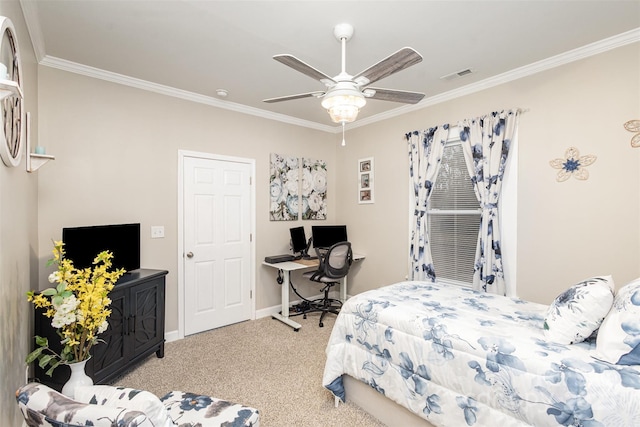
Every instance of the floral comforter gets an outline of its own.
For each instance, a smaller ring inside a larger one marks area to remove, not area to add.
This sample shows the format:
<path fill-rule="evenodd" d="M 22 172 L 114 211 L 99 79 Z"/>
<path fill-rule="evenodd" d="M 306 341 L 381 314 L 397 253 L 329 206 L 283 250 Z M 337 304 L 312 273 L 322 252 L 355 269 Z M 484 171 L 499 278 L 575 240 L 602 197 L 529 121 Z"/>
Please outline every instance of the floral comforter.
<path fill-rule="evenodd" d="M 620 366 L 598 361 L 590 356 L 596 345 L 594 341 L 571 345 L 560 345 L 545 340 L 542 327 L 548 306 L 516 299 L 480 293 L 467 289 L 424 282 L 403 282 L 356 295 L 345 303 L 337 320 L 328 343 L 323 385 L 344 401 L 345 396 L 341 375 L 347 374 L 368 384 L 376 390 L 437 426 L 558 426 L 611 427 L 640 426 L 640 366 Z"/>

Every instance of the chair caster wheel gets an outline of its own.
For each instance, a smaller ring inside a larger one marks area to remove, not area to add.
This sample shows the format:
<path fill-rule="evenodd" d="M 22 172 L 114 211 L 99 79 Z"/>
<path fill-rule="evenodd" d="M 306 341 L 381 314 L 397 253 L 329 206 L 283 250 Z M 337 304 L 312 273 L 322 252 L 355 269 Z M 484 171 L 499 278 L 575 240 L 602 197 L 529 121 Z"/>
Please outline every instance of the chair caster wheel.
<path fill-rule="evenodd" d="M 319 324 L 319 327 L 324 327 L 324 325 L 321 321 Z"/>
<path fill-rule="evenodd" d="M 307 319 L 307 317 L 306 312 L 303 316 L 303 319 Z"/>

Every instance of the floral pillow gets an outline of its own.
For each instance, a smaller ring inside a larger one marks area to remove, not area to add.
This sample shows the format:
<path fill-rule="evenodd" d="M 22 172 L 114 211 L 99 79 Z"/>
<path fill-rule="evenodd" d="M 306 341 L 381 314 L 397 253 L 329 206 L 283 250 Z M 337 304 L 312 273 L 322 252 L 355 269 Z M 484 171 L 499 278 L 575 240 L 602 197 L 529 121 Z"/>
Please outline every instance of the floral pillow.
<path fill-rule="evenodd" d="M 640 277 L 621 288 L 617 293 L 611 310 L 601 325 L 596 342 L 596 358 L 618 365 L 640 365 Z"/>
<path fill-rule="evenodd" d="M 583 281 L 571 287 L 558 296 L 549 307 L 544 324 L 544 335 L 550 340 L 562 344 L 572 344 L 582 342 L 594 333 L 600 326 L 611 307 L 614 299 L 614 284 L 611 276 L 598 276 Z"/>
<path fill-rule="evenodd" d="M 215 426 L 250 427 L 260 425 L 260 415 L 257 409 L 231 402 L 207 396 L 179 391 L 173 391 L 161 398 L 170 415 L 180 427 L 198 427 Z"/>
<path fill-rule="evenodd" d="M 144 413 L 137 410 L 120 407 L 102 406 L 85 403 L 80 403 L 67 397 L 43 384 L 37 383 L 30 383 L 17 390 L 16 397 L 19 408 L 28 426 L 57 427 L 90 426 L 99 427 L 128 426 L 149 427 L 155 427 Z"/>
<path fill-rule="evenodd" d="M 164 405 L 157 396 L 147 391 L 143 391 L 129 388 L 118 387 L 103 385 L 77 387 L 75 394 L 75 400 L 80 402 L 115 407 L 125 408 L 142 412 L 146 415 L 153 426 L 160 427 L 173 427 L 174 425 Z"/>

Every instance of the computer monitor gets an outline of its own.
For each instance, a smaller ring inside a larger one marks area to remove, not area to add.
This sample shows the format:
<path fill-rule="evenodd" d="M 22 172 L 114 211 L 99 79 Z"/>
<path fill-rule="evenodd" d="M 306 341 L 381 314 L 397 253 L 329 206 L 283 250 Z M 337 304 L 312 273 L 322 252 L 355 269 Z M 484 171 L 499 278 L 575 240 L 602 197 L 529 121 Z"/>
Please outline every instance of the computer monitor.
<path fill-rule="evenodd" d="M 304 227 L 301 226 L 299 227 L 290 228 L 291 243 L 292 249 L 294 254 L 299 254 L 299 256 L 307 256 L 308 244 L 306 238 Z"/>
<path fill-rule="evenodd" d="M 312 234 L 313 246 L 316 248 L 322 248 L 327 249 L 339 242 L 348 241 L 346 225 L 333 225 L 329 226 L 312 226 Z"/>

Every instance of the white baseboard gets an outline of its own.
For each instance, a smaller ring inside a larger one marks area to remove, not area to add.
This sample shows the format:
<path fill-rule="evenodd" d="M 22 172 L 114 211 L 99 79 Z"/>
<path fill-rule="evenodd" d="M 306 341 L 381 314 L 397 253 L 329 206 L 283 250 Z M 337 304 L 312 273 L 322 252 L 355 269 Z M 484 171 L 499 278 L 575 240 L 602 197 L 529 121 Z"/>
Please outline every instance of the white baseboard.
<path fill-rule="evenodd" d="M 176 341 L 180 339 L 180 335 L 177 329 L 173 331 L 165 332 L 165 342 L 169 342 Z"/>

